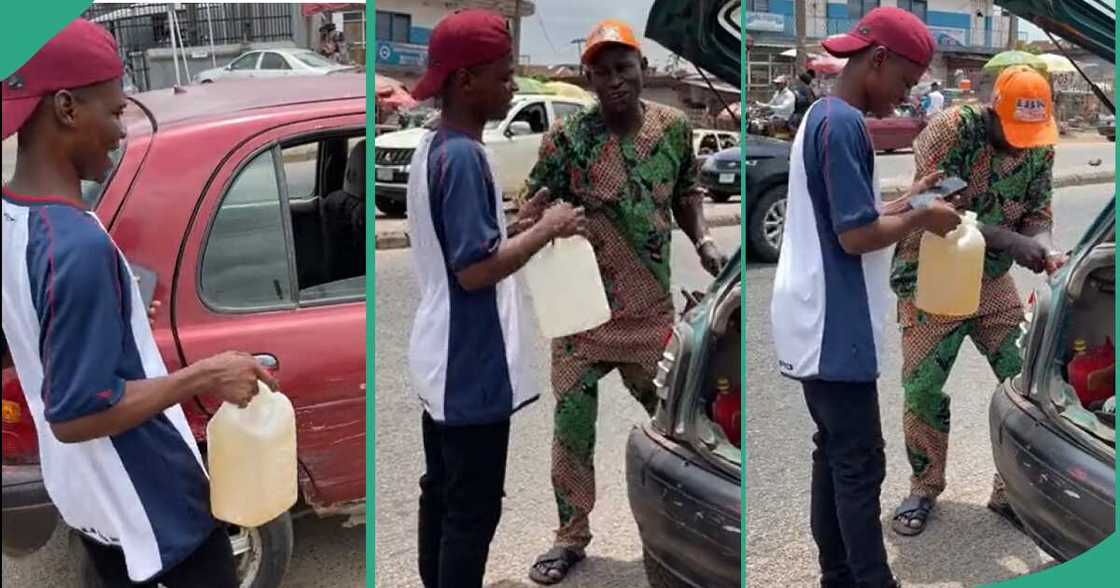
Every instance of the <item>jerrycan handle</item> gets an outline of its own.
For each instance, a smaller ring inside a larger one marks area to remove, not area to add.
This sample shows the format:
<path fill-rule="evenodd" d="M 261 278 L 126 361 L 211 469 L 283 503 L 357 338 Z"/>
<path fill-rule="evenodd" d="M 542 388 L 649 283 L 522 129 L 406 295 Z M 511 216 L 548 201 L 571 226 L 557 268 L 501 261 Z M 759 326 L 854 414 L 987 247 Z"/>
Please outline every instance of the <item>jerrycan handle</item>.
<path fill-rule="evenodd" d="M 963 221 L 968 223 L 974 225 L 978 224 L 977 213 L 973 211 L 965 211 L 963 214 Z"/>

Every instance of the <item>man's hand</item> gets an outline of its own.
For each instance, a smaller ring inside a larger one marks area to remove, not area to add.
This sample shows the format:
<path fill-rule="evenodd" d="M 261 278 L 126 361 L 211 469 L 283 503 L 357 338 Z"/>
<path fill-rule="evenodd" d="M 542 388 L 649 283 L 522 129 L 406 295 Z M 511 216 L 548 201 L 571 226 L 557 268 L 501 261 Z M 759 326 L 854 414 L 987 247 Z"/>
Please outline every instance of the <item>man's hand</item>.
<path fill-rule="evenodd" d="M 1023 235 L 1012 230 L 995 225 L 980 224 L 980 228 L 985 240 L 987 249 L 1001 252 L 1011 256 L 1015 263 L 1036 273 L 1040 273 L 1047 270 L 1047 262 L 1051 252 L 1049 248 L 1037 239 Z"/>
<path fill-rule="evenodd" d="M 1047 256 L 1045 264 L 1045 270 L 1048 275 L 1053 275 L 1063 267 L 1069 261 L 1070 257 L 1068 254 L 1060 252 L 1050 252 Z"/>
<path fill-rule="evenodd" d="M 903 196 L 908 199 L 913 196 L 932 190 L 936 186 L 944 179 L 945 173 L 939 170 L 925 176 L 913 183 L 909 191 Z"/>
<path fill-rule="evenodd" d="M 204 359 L 192 365 L 190 369 L 198 370 L 202 374 L 213 384 L 209 394 L 223 401 L 238 405 L 241 408 L 245 408 L 258 391 L 257 382 L 259 379 L 275 391 L 278 385 L 276 379 L 248 353 L 230 351 Z"/>
<path fill-rule="evenodd" d="M 148 318 L 150 325 L 154 327 L 155 318 L 162 304 L 159 300 L 154 300 L 148 308 Z"/>
<path fill-rule="evenodd" d="M 921 214 L 920 225 L 926 230 L 939 236 L 943 237 L 956 228 L 961 223 L 961 217 L 952 206 L 940 200 L 934 200 L 927 209 L 921 209 Z"/>
<path fill-rule="evenodd" d="M 542 214 L 539 223 L 550 239 L 570 237 L 576 235 L 587 236 L 586 218 L 582 207 L 577 208 L 566 202 L 558 202 L 545 210 Z"/>
<path fill-rule="evenodd" d="M 547 208 L 551 198 L 550 192 L 547 187 L 543 187 L 537 191 L 535 195 L 523 204 L 518 210 L 517 219 L 520 221 L 528 221 L 530 224 L 536 222 L 542 215 Z"/>
<path fill-rule="evenodd" d="M 728 262 L 728 257 L 722 253 L 716 244 L 711 241 L 707 241 L 698 249 L 698 253 L 701 265 L 706 271 L 714 277 L 719 274 Z"/>

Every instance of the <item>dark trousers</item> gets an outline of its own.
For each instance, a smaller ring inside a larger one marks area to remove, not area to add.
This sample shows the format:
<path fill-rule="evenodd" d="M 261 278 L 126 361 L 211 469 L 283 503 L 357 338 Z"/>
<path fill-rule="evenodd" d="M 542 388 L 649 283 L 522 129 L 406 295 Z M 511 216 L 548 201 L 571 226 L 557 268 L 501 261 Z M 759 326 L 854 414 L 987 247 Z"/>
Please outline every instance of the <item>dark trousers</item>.
<path fill-rule="evenodd" d="M 888 565 L 880 520 L 880 494 L 885 475 L 885 458 L 876 383 L 844 383 L 821 381 L 802 381 L 808 409 L 817 427 L 814 440 L 811 498 L 811 530 L 818 546 L 822 587 L 864 587 L 873 588 L 893 586 L 893 577 Z"/>
<path fill-rule="evenodd" d="M 421 488 L 418 536 L 420 574 L 425 588 L 481 588 L 490 544 L 500 519 L 510 431 L 510 420 L 490 425 L 464 426 L 447 426 L 436 422 L 425 412 L 422 418 L 422 425 L 426 470 L 420 481 Z"/>
<path fill-rule="evenodd" d="M 149 581 L 137 584 L 129 580 L 123 551 L 118 547 L 104 545 L 79 534 L 99 582 L 93 582 L 103 588 L 132 588 L 138 586 L 154 588 L 160 585 L 170 588 L 238 588 L 239 584 L 236 573 L 233 553 L 228 533 L 224 525 L 220 525 L 194 552 L 183 561 Z"/>

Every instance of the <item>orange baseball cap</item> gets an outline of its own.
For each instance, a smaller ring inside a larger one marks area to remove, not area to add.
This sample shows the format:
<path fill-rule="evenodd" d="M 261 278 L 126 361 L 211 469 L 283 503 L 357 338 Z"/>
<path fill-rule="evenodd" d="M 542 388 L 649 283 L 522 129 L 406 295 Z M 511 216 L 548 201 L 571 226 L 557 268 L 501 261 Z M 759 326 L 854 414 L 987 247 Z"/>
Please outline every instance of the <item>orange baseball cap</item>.
<path fill-rule="evenodd" d="M 1057 142 L 1058 132 L 1053 115 L 1053 105 L 1050 85 L 1042 74 L 1027 66 L 1015 66 L 1006 69 L 1000 74 L 995 83 L 992 103 L 1007 141 L 1013 147 L 1023 149 L 1053 145 Z"/>
<path fill-rule="evenodd" d="M 588 64 L 601 49 L 610 44 L 618 44 L 628 46 L 640 51 L 640 46 L 630 26 L 618 20 L 605 20 L 598 23 L 586 40 L 586 45 L 581 58 L 582 64 Z"/>

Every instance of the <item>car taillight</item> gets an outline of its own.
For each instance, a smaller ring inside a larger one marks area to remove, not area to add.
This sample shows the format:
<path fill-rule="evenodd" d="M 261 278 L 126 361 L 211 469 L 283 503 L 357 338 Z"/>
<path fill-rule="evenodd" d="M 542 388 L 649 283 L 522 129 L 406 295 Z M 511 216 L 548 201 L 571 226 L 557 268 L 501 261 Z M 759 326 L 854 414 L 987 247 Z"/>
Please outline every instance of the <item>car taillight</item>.
<path fill-rule="evenodd" d="M 678 360 L 681 347 L 681 342 L 676 330 L 672 330 L 668 335 L 663 354 L 657 365 L 657 369 L 654 379 L 654 383 L 658 398 L 662 401 L 668 400 L 669 388 L 671 387 L 675 367 Z"/>
<path fill-rule="evenodd" d="M 3 371 L 2 386 L 2 448 L 3 464 L 22 464 L 38 462 L 38 449 L 37 436 L 33 420 L 14 370 L 9 368 Z"/>

